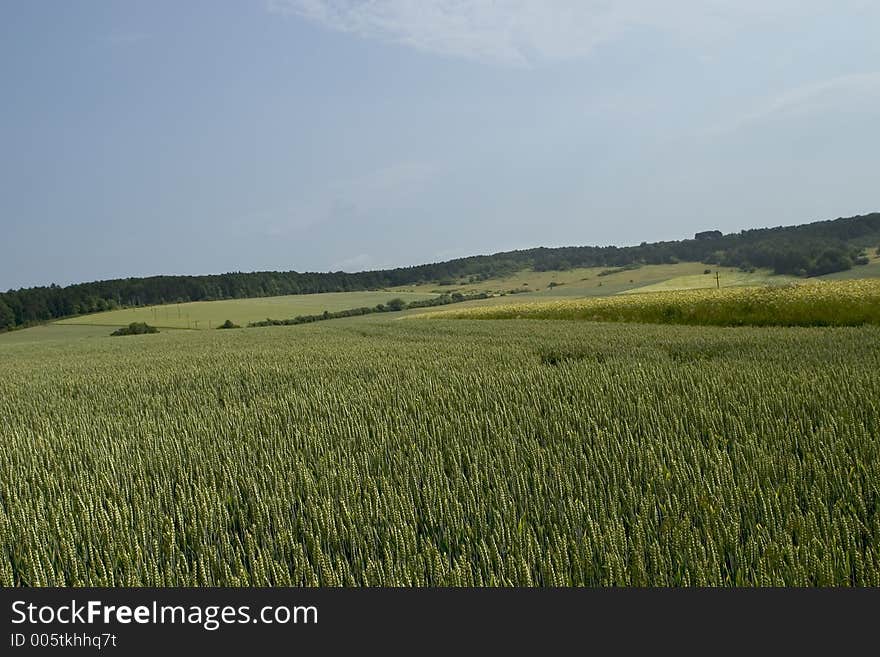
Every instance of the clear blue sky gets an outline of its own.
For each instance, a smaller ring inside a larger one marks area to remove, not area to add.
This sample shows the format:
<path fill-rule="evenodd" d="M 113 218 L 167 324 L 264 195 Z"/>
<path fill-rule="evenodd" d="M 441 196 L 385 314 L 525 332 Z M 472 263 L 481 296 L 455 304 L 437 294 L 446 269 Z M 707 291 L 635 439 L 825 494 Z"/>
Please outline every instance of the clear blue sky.
<path fill-rule="evenodd" d="M 354 270 L 411 264 L 536 245 L 621 244 L 686 237 L 701 229 L 733 230 L 847 216 L 880 209 L 880 3 L 875 1 L 751 0 L 482 0 L 276 0 L 272 2 L 63 2 L 9 0 L 0 7 L 0 289 L 141 275 L 263 270 Z"/>

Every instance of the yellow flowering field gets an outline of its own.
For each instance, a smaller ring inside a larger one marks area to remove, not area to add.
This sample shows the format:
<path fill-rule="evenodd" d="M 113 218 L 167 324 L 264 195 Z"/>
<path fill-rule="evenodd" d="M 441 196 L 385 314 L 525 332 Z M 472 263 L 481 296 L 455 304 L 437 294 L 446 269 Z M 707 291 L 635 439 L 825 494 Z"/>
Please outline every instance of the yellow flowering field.
<path fill-rule="evenodd" d="M 781 286 L 681 290 L 616 296 L 561 300 L 544 303 L 519 303 L 449 310 L 418 317 L 469 319 L 550 319 L 728 326 L 850 326 L 866 324 L 880 324 L 880 279 L 856 279 Z"/>

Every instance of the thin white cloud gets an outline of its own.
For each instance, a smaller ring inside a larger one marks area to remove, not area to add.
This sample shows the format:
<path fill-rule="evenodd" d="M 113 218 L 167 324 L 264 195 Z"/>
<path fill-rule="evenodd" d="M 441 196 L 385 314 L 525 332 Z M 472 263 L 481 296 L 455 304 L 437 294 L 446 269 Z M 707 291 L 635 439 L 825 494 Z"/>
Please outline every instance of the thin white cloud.
<path fill-rule="evenodd" d="M 390 211 L 409 205 L 423 192 L 437 172 L 436 168 L 428 163 L 417 161 L 405 161 L 378 168 L 354 177 L 333 180 L 302 195 L 286 208 L 272 210 L 238 218 L 235 223 L 240 231 L 252 231 L 256 225 L 265 234 L 271 237 L 286 237 L 297 233 L 309 227 L 325 222 L 341 215 L 359 217 L 382 211 Z"/>
<path fill-rule="evenodd" d="M 768 121 L 791 118 L 846 108 L 860 110 L 880 107 L 880 72 L 868 72 L 844 75 L 791 88 L 762 101 L 754 108 L 709 130 L 710 134 L 728 133 L 747 126 Z"/>
<path fill-rule="evenodd" d="M 355 272 L 362 271 L 388 268 L 392 266 L 386 263 L 378 261 L 371 255 L 366 253 L 362 253 L 332 264 L 328 270 L 333 271 Z"/>
<path fill-rule="evenodd" d="M 767 119 L 771 117 L 817 111 L 838 105 L 880 96 L 880 71 L 846 75 L 808 84 L 786 91 L 772 99 L 763 107 L 743 117 L 743 123 Z"/>
<path fill-rule="evenodd" d="M 390 202 L 397 202 L 421 190 L 435 172 L 435 168 L 428 163 L 416 161 L 407 161 L 386 166 L 353 178 L 334 182 L 329 187 L 331 193 L 341 197 L 355 199 L 361 204 L 378 205 Z"/>
<path fill-rule="evenodd" d="M 635 30 L 648 29 L 674 33 L 680 39 L 708 44 L 745 30 L 790 20 L 824 11 L 862 10 L 870 6 L 861 0 L 666 0 L 409 0 L 269 0 L 270 11 L 298 16 L 331 29 L 382 41 L 403 44 L 429 53 L 517 65 L 525 65 L 544 60 L 564 60 L 587 56 L 600 44 L 616 40 Z"/>

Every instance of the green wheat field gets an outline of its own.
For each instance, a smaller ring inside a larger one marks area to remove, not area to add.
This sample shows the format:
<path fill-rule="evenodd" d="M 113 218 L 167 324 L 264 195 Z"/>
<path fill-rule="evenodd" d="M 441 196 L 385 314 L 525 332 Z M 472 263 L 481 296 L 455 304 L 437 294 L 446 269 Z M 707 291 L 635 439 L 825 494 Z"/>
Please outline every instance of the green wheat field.
<path fill-rule="evenodd" d="M 537 319 L 398 319 L 385 315 L 296 326 L 220 331 L 165 331 L 156 335 L 0 342 L 0 586 L 522 585 L 880 586 L 880 327 L 716 327 Z"/>

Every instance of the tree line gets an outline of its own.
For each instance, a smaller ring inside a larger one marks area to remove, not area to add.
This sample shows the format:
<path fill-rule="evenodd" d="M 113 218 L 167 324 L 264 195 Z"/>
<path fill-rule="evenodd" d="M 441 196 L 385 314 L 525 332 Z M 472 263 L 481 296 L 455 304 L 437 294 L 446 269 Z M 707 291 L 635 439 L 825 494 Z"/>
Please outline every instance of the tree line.
<path fill-rule="evenodd" d="M 544 247 L 468 257 L 417 266 L 351 273 L 341 272 L 241 272 L 196 276 L 161 276 L 119 279 L 84 283 L 62 287 L 54 285 L 13 290 L 0 294 L 0 330 L 75 315 L 99 312 L 116 308 L 181 302 L 334 292 L 376 290 L 394 286 L 427 283 L 450 284 L 471 283 L 506 275 L 528 268 L 541 271 L 570 269 L 576 267 L 623 267 L 636 264 L 663 264 L 687 261 L 741 268 L 768 268 L 779 274 L 814 276 L 848 269 L 864 262 L 863 249 L 880 245 L 880 212 L 795 226 L 746 230 L 725 235 L 715 230 L 702 231 L 690 239 L 649 243 L 626 247 L 592 246 L 549 248 Z"/>

